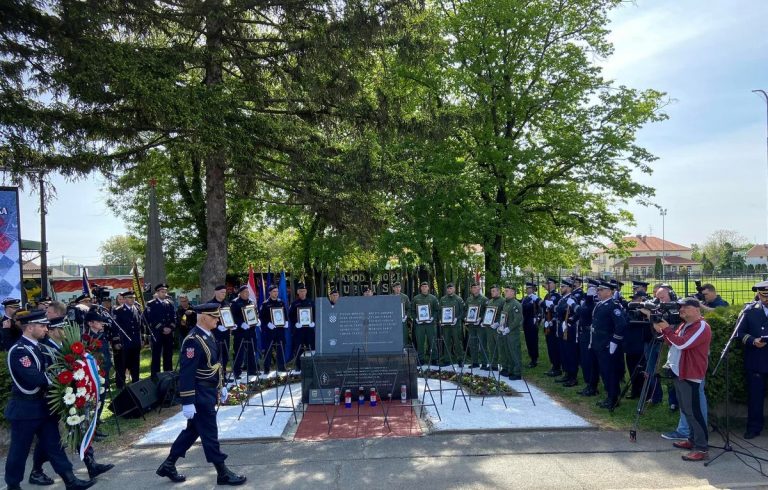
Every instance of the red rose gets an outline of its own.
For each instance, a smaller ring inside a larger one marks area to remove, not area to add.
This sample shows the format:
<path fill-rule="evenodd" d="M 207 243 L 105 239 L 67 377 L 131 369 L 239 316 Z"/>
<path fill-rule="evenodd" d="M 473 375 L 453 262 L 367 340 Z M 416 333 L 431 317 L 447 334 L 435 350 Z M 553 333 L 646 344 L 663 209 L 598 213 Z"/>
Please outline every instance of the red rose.
<path fill-rule="evenodd" d="M 75 407 L 79 409 L 82 409 L 85 405 L 86 401 L 84 397 L 77 397 L 75 401 Z"/>
<path fill-rule="evenodd" d="M 102 346 L 102 342 L 99 340 L 95 340 L 93 344 L 94 344 L 95 348 L 96 349 L 100 349 Z"/>
<path fill-rule="evenodd" d="M 100 369 L 99 368 L 98 373 L 102 378 L 103 376 L 104 378 L 105 374 L 104 370 Z"/>
<path fill-rule="evenodd" d="M 85 378 L 76 382 L 76 387 L 78 388 L 85 387 L 86 385 L 86 380 Z"/>
<path fill-rule="evenodd" d="M 57 378 L 60 383 L 66 385 L 72 382 L 73 378 L 73 373 L 69 371 L 64 371 L 59 374 Z"/>
<path fill-rule="evenodd" d="M 87 334 L 85 334 L 82 336 L 82 340 L 87 343 L 91 341 L 91 337 Z"/>
<path fill-rule="evenodd" d="M 75 357 L 71 354 L 66 354 L 64 357 L 66 363 L 70 364 L 74 363 L 75 359 Z"/>
<path fill-rule="evenodd" d="M 84 353 L 84 347 L 82 343 L 80 342 L 74 342 L 71 346 L 71 350 L 74 354 L 81 355 Z"/>

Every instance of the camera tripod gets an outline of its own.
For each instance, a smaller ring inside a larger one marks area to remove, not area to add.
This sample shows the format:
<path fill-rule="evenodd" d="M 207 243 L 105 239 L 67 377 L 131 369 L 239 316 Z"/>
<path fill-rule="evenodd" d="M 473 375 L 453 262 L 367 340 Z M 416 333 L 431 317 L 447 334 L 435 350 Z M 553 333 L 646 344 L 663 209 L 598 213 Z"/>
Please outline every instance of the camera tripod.
<path fill-rule="evenodd" d="M 660 384 L 660 380 L 656 380 L 661 357 L 660 352 L 662 341 L 659 337 L 654 336 L 645 354 L 645 366 L 642 372 L 644 377 L 644 381 L 637 404 L 635 417 L 632 428 L 630 430 L 630 442 L 637 442 L 637 430 L 640 418 L 644 413 L 651 385 L 655 381 Z M 658 349 L 654 363 L 648 361 L 655 349 Z M 627 383 L 622 393 L 621 397 L 623 397 L 632 381 L 632 376 Z M 634 369 L 637 371 L 639 365 Z M 656 389 L 659 389 L 657 384 Z"/>

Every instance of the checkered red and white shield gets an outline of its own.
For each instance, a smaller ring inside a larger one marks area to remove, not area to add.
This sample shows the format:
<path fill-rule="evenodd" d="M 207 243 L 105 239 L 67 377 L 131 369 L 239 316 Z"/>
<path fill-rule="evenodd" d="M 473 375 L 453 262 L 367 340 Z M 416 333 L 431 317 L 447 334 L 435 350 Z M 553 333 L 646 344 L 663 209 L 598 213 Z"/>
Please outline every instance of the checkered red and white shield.
<path fill-rule="evenodd" d="M 20 363 L 21 363 L 23 367 L 28 368 L 30 367 L 32 363 L 31 359 L 27 356 L 25 356 L 20 359 Z"/>
<path fill-rule="evenodd" d="M 188 359 L 193 359 L 195 356 L 195 349 L 193 348 L 187 348 L 186 351 L 186 355 Z"/>

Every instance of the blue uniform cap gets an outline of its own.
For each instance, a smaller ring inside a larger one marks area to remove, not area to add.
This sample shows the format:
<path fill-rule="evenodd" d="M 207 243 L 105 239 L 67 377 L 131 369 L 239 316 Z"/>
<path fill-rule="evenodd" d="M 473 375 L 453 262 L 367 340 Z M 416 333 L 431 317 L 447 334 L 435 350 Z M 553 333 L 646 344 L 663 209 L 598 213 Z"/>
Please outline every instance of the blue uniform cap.
<path fill-rule="evenodd" d="M 596 287 L 599 289 L 609 289 L 614 290 L 616 289 L 616 285 L 612 283 L 605 281 L 600 281 L 599 285 Z"/>
<path fill-rule="evenodd" d="M 531 282 L 526 282 L 526 287 L 536 288 L 538 287 L 535 283 Z"/>
<path fill-rule="evenodd" d="M 587 281 L 590 286 L 598 286 L 600 285 L 600 281 L 592 278 L 588 278 Z"/>
<path fill-rule="evenodd" d="M 238 288 L 237 292 L 238 294 L 248 289 L 248 286 L 246 285 L 242 285 Z"/>
<path fill-rule="evenodd" d="M 547 278 L 547 282 L 557 283 L 557 280 L 553 278 L 549 277 Z"/>
<path fill-rule="evenodd" d="M 573 287 L 573 281 L 567 278 L 565 278 L 561 280 L 561 285 L 562 285 L 569 287 Z"/>
<path fill-rule="evenodd" d="M 158 283 L 154 288 L 155 291 L 157 291 L 162 288 L 168 289 L 168 285 L 165 283 Z"/>
<path fill-rule="evenodd" d="M 275 285 L 270 285 L 268 288 L 268 293 L 274 290 L 278 289 L 279 288 Z"/>
<path fill-rule="evenodd" d="M 638 281 L 634 280 L 632 281 L 633 287 L 646 287 L 650 284 L 648 282 L 642 281 Z"/>
<path fill-rule="evenodd" d="M 13 298 L 5 298 L 7 299 L 3 300 L 2 305 L 5 307 L 17 307 L 17 308 L 21 306 L 21 302 L 19 299 Z"/>
<path fill-rule="evenodd" d="M 35 311 L 22 316 L 18 316 L 16 320 L 19 320 L 22 325 L 33 323 L 40 324 L 48 324 L 49 320 L 47 319 L 45 311 Z"/>
<path fill-rule="evenodd" d="M 768 281 L 763 281 L 756 284 L 756 285 L 752 287 L 752 291 L 755 292 L 768 292 Z"/>
<path fill-rule="evenodd" d="M 122 296 L 125 298 L 135 297 L 135 295 L 134 291 L 130 290 L 122 293 Z"/>
<path fill-rule="evenodd" d="M 214 291 L 226 290 L 227 289 L 225 285 L 219 285 L 214 288 Z"/>
<path fill-rule="evenodd" d="M 219 303 L 206 303 L 194 306 L 193 306 L 192 310 L 199 314 L 205 314 L 210 316 L 219 317 L 220 315 L 220 307 Z"/>
<path fill-rule="evenodd" d="M 109 320 L 105 317 L 101 315 L 96 311 L 90 311 L 85 315 L 84 320 L 87 324 L 88 321 L 96 321 L 105 322 Z"/>

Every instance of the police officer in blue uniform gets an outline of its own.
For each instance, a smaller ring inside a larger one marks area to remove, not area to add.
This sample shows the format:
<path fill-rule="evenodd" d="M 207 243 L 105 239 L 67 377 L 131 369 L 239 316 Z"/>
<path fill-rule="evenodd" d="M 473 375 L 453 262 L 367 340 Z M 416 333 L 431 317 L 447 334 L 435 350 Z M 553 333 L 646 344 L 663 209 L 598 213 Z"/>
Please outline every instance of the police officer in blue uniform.
<path fill-rule="evenodd" d="M 577 333 L 576 330 L 577 315 L 575 311 L 578 304 L 579 298 L 574 296 L 572 291 L 574 285 L 571 279 L 566 278 L 561 281 L 561 291 L 562 297 L 555 307 L 556 327 L 557 336 L 560 343 L 561 360 L 564 373 L 562 377 L 557 379 L 556 382 L 561 382 L 566 387 L 572 387 L 577 385 L 578 359 Z"/>
<path fill-rule="evenodd" d="M 7 360 L 11 382 L 11 397 L 5 409 L 4 416 L 11 424 L 11 441 L 5 467 L 5 481 L 9 490 L 21 489 L 20 484 L 24 477 L 25 465 L 34 437 L 37 436 L 38 442 L 57 474 L 61 476 L 68 490 L 89 488 L 94 484 L 94 480 L 85 481 L 76 478 L 72 470 L 72 465 L 65 454 L 59 434 L 58 417 L 50 412 L 46 396 L 47 389 L 51 382 L 46 373 L 50 362 L 41 349 L 40 341 L 46 336 L 48 322 L 44 311 L 37 311 L 20 318 L 22 337 L 9 349 Z"/>
<path fill-rule="evenodd" d="M 614 294 L 617 286 L 602 280 L 597 287 L 598 301 L 594 308 L 592 322 L 592 348 L 597 358 L 600 372 L 606 392 L 607 398 L 597 403 L 599 407 L 611 410 L 618 405 L 620 373 L 620 368 L 623 364 L 622 345 L 626 328 L 626 320 L 622 308 L 614 298 Z"/>
<path fill-rule="evenodd" d="M 55 363 L 57 353 L 61 350 L 61 343 L 63 339 L 63 328 L 69 324 L 65 316 L 53 316 L 53 312 L 45 311 L 49 322 L 48 329 L 48 335 L 41 340 L 39 344 L 43 353 L 47 358 L 47 364 L 51 365 Z M 38 442 L 33 453 L 33 461 L 32 470 L 29 477 L 29 483 L 37 485 L 51 485 L 55 482 L 43 472 L 43 464 L 48 461 L 48 457 L 40 443 Z M 101 464 L 96 461 L 92 443 L 86 450 L 83 461 L 92 480 L 115 467 L 111 464 Z M 100 316 L 96 311 L 92 310 L 84 317 L 85 324 L 88 331 L 85 333 L 97 339 L 94 329 L 98 330 L 103 327 L 103 323 L 107 319 Z M 104 369 L 106 361 L 102 359 L 99 364 L 100 369 Z M 99 409 L 99 416 L 104 404 L 102 403 Z"/>
<path fill-rule="evenodd" d="M 18 341 L 21 336 L 21 331 L 15 321 L 15 316 L 21 307 L 21 303 L 19 299 L 13 298 L 6 298 L 2 303 L 4 310 L 3 318 L 0 324 L 0 350 L 7 351 Z"/>
<path fill-rule="evenodd" d="M 192 445 L 200 438 L 206 459 L 209 463 L 213 463 L 217 471 L 217 485 L 240 485 L 246 482 L 246 477 L 234 473 L 228 469 L 225 463 L 227 455 L 221 452 L 216 419 L 216 408 L 217 400 L 220 396 L 223 404 L 229 395 L 223 385 L 222 367 L 219 361 L 219 346 L 211 332 L 216 328 L 219 321 L 219 303 L 207 303 L 194 307 L 197 317 L 197 325 L 183 341 L 180 354 L 180 366 L 178 384 L 183 414 L 187 420 L 187 425 L 174 442 L 166 459 L 157 470 L 156 474 L 162 477 L 167 477 L 174 482 L 182 482 L 186 480 L 185 476 L 178 473 L 175 464 L 179 457 L 184 457 Z"/>
<path fill-rule="evenodd" d="M 744 348 L 744 365 L 746 373 L 748 397 L 748 407 L 747 426 L 744 439 L 752 439 L 759 436 L 764 427 L 764 419 L 763 410 L 765 394 L 765 384 L 768 379 L 768 334 L 768 281 L 764 281 L 755 285 L 752 290 L 757 293 L 758 300 L 746 306 L 736 337 L 743 342 Z"/>
<path fill-rule="evenodd" d="M 273 314 L 281 314 L 284 321 L 287 321 L 285 306 L 282 300 L 278 299 L 278 287 L 271 284 L 268 288 L 268 297 L 262 304 L 259 311 L 259 316 L 261 324 L 262 341 L 262 345 L 265 350 L 264 357 L 264 374 L 268 375 L 270 371 L 272 359 L 272 351 L 274 350 L 276 354 L 278 367 L 278 371 L 285 371 L 285 324 L 280 326 L 273 323 Z"/>
<path fill-rule="evenodd" d="M 162 356 L 162 371 L 173 371 L 173 348 L 175 321 L 175 308 L 172 302 L 168 297 L 168 284 L 160 283 L 155 286 L 155 298 L 147 302 L 143 317 L 150 331 L 151 347 L 151 375 L 153 379 L 160 370 L 160 361 Z"/>
<path fill-rule="evenodd" d="M 296 360 L 296 369 L 301 371 L 301 357 L 304 352 L 314 350 L 315 340 L 314 304 L 312 300 L 307 297 L 307 289 L 304 283 L 298 283 L 296 291 L 297 297 L 291 304 L 288 314 L 289 322 L 291 326 L 292 342 L 293 351 L 292 355 Z M 299 317 L 299 309 L 302 309 L 305 316 L 307 307 L 309 310 L 309 317 L 303 319 Z"/>
<path fill-rule="evenodd" d="M 623 343 L 627 371 L 630 376 L 631 389 L 627 397 L 629 399 L 635 399 L 639 398 L 645 380 L 643 372 L 645 368 L 644 356 L 646 349 L 646 342 L 652 341 L 652 332 L 646 321 L 628 321 Z M 648 299 L 645 290 L 648 283 L 641 281 L 633 281 L 633 292 L 632 301 L 644 301 Z"/>
<path fill-rule="evenodd" d="M 545 374 L 550 377 L 560 376 L 562 373 L 561 366 L 562 368 L 559 339 L 556 335 L 557 325 L 557 320 L 555 316 L 555 308 L 561 297 L 556 288 L 557 281 L 551 277 L 547 279 L 546 285 L 547 293 L 543 299 L 544 328 L 548 357 L 552 366 Z"/>
<path fill-rule="evenodd" d="M 527 367 L 532 368 L 536 367 L 538 363 L 538 351 L 539 347 L 538 328 L 541 300 L 536 293 L 538 288 L 536 284 L 532 282 L 526 282 L 526 296 L 522 299 L 523 328 L 527 352 L 531 360 Z"/>
<path fill-rule="evenodd" d="M 592 318 L 593 312 L 596 302 L 598 281 L 594 279 L 588 279 L 588 285 L 586 293 L 581 299 L 576 311 L 578 318 L 578 332 L 579 362 L 586 387 L 577 393 L 583 396 L 596 396 L 598 393 L 599 371 L 599 366 L 595 352 L 591 349 L 592 331 Z"/>
<path fill-rule="evenodd" d="M 243 365 L 245 364 L 248 377 L 258 375 L 259 368 L 258 363 L 257 335 L 258 323 L 251 325 L 246 320 L 244 311 L 246 307 L 253 305 L 249 297 L 248 285 L 242 285 L 238 290 L 238 297 L 232 302 L 231 307 L 232 316 L 236 326 L 233 333 L 234 341 L 233 349 L 235 353 L 235 357 L 233 367 L 234 377 L 237 381 L 242 374 Z"/>
<path fill-rule="evenodd" d="M 231 334 L 230 329 L 226 328 L 223 324 L 220 323 L 213 332 L 214 337 L 218 344 L 220 356 L 220 361 L 222 365 L 222 375 L 226 377 L 227 367 L 229 361 L 230 353 Z M 227 293 L 227 289 L 225 285 L 220 285 L 215 287 L 214 292 L 214 296 L 208 303 L 217 303 L 221 307 L 226 307 L 230 306 L 230 302 L 226 299 Z"/>
<path fill-rule="evenodd" d="M 133 384 L 140 379 L 140 355 L 142 344 L 142 315 L 140 309 L 135 303 L 135 292 L 127 291 L 122 294 L 124 300 L 123 304 L 115 308 L 114 317 L 117 328 L 113 335 L 114 357 L 116 372 L 116 386 L 118 390 L 124 388 L 126 381 L 126 368 L 130 373 Z"/>

